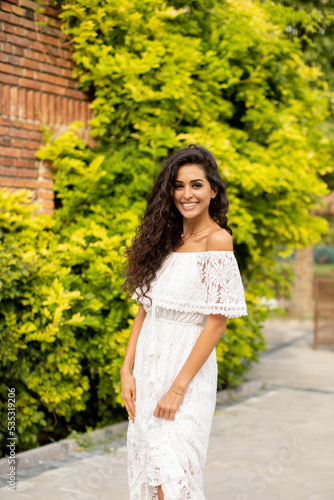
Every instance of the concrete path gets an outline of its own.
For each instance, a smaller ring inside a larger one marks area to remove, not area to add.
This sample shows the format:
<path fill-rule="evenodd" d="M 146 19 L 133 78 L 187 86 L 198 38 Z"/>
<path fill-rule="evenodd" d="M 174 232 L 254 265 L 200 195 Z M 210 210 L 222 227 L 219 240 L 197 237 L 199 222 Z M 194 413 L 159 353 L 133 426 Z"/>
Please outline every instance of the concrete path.
<path fill-rule="evenodd" d="M 260 362 L 247 374 L 246 381 L 263 381 L 262 389 L 248 396 L 242 396 L 231 402 L 217 405 L 212 428 L 207 463 L 204 472 L 206 500 L 334 500 L 334 352 L 326 348 L 312 350 L 313 322 L 281 319 L 266 321 L 265 332 L 269 350 L 261 355 Z M 112 449 L 109 454 L 99 448 L 89 452 L 76 452 L 61 460 L 53 460 L 19 472 L 16 493 L 9 492 L 2 477 L 0 499 L 14 499 L 55 500 L 128 500 L 126 461 L 126 440 L 124 435 L 110 444 Z"/>

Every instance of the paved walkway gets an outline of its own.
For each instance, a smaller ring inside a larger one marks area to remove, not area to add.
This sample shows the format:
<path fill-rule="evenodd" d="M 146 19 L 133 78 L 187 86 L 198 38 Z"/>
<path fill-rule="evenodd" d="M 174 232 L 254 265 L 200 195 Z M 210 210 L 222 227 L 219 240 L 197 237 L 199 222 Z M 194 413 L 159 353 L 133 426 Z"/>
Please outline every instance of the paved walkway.
<path fill-rule="evenodd" d="M 247 381 L 263 380 L 264 384 L 262 390 L 229 403 L 218 405 L 214 416 L 207 463 L 204 471 L 206 500 L 334 500 L 334 352 L 325 348 L 312 350 L 312 322 L 282 319 L 267 321 L 265 329 L 269 350 L 261 355 L 260 362 L 247 375 Z M 77 452 L 62 460 L 55 460 L 19 472 L 15 499 L 54 500 L 128 500 L 125 436 L 113 443 L 113 451 L 109 454 L 99 449 L 89 452 Z M 14 498 L 5 486 L 0 489 L 0 498 L 5 500 Z"/>

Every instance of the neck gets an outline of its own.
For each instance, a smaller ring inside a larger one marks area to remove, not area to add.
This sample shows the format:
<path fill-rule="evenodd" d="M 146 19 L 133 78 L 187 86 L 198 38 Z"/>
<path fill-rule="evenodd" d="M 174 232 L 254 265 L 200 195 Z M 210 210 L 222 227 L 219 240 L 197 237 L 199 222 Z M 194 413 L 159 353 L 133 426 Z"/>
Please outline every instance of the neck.
<path fill-rule="evenodd" d="M 206 228 L 211 224 L 213 223 L 213 219 L 209 216 L 208 217 L 202 218 L 199 220 L 193 219 L 191 220 L 183 218 L 183 233 L 184 237 L 187 237 Z"/>

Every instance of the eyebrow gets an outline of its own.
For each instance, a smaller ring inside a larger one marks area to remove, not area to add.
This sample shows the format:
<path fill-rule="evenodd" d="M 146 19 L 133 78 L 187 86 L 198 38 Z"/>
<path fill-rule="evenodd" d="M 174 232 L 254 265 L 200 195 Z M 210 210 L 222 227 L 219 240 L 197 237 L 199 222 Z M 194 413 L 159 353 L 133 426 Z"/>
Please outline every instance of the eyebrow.
<path fill-rule="evenodd" d="M 203 183 L 203 180 L 199 178 L 200 179 L 191 180 L 190 182 L 202 181 Z M 184 181 L 178 180 L 174 181 L 177 182 L 181 183 Z"/>

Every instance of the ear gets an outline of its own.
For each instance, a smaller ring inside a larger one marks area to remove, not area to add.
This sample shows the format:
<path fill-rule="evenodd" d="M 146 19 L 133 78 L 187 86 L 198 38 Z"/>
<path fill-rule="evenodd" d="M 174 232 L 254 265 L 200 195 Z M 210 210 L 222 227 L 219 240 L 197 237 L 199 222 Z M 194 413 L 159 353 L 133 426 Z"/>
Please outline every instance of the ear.
<path fill-rule="evenodd" d="M 217 185 L 213 188 L 212 189 L 212 194 L 211 198 L 214 199 L 216 196 L 218 192 L 218 187 Z"/>

